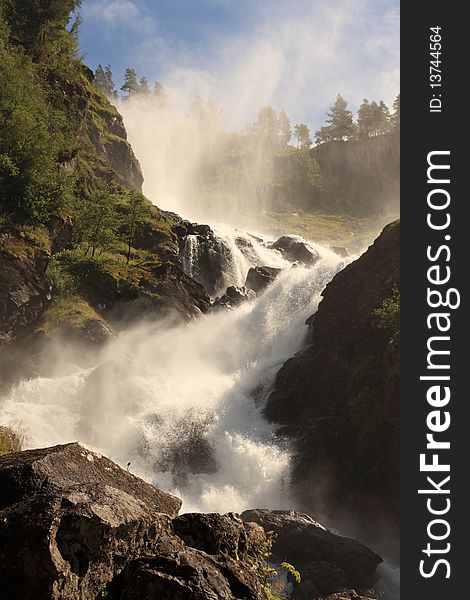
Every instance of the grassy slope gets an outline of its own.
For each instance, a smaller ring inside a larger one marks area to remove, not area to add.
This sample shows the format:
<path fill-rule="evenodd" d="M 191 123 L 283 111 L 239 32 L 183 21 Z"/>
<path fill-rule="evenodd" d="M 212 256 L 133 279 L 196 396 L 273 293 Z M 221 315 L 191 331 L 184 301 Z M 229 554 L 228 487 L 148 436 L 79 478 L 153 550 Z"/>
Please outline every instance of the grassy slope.
<path fill-rule="evenodd" d="M 330 214 L 319 212 L 308 213 L 298 209 L 292 209 L 284 211 L 267 210 L 263 216 L 263 229 L 274 235 L 288 234 L 299 235 L 309 240 L 327 244 L 333 246 L 340 246 L 355 250 L 367 246 L 377 235 L 386 223 L 395 219 L 397 215 L 392 215 L 377 217 L 361 218 L 348 215 Z"/>

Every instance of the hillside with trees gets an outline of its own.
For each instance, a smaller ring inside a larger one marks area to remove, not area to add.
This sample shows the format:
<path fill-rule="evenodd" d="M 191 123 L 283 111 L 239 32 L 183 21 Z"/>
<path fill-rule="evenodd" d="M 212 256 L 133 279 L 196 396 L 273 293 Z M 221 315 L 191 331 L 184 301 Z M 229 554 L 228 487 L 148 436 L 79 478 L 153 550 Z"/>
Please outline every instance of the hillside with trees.
<path fill-rule="evenodd" d="M 162 212 L 150 203 L 141 192 L 143 178 L 139 164 L 128 142 L 122 118 L 106 96 L 116 98 L 116 93 L 110 66 L 99 68 L 96 76 L 83 64 L 79 56 L 77 33 L 79 18 L 73 16 L 80 5 L 80 1 L 24 2 L 0 0 L 0 217 L 0 312 L 1 374 L 7 378 L 11 366 L 24 369 L 25 345 L 38 351 L 46 339 L 56 332 L 97 342 L 111 334 L 103 318 L 117 304 L 130 305 L 143 299 L 155 310 L 173 306 L 185 317 L 205 307 L 205 294 L 202 288 L 167 263 L 171 254 L 177 252 L 177 236 L 171 228 L 181 219 Z M 121 308 L 117 318 L 128 319 L 128 313 Z M 28 357 L 27 371 L 38 367 Z M 179 295 L 174 293 L 174 285 L 179 285 Z M 145 79 L 138 84 L 145 87 Z"/>
<path fill-rule="evenodd" d="M 125 301 L 171 304 L 169 289 L 183 281 L 178 309 L 184 316 L 207 307 L 205 294 L 178 271 L 171 256 L 178 251 L 178 217 L 160 211 L 141 194 L 142 172 L 129 144 L 122 118 L 111 102 L 120 99 L 110 64 L 99 66 L 94 74 L 80 60 L 77 37 L 79 0 L 44 2 L 0 0 L 0 73 L 3 84 L 0 90 L 0 232 L 4 269 L 16 261 L 15 276 L 22 271 L 26 287 L 37 279 L 37 286 L 21 299 L 9 297 L 12 281 L 6 281 L 1 338 L 9 343 L 21 329 L 34 325 L 36 332 L 55 328 L 47 319 L 69 323 L 75 330 L 89 320 L 99 324 L 104 312 Z M 285 112 L 262 106 L 256 119 L 237 134 L 220 130 L 220 109 L 211 101 L 196 96 L 187 113 L 201 125 L 199 131 L 216 131 L 213 151 L 204 156 L 194 190 L 195 197 L 207 202 L 222 198 L 251 208 L 255 202 L 268 218 L 270 210 L 304 210 L 357 215 L 382 211 L 387 198 L 396 207 L 398 158 L 399 96 L 390 113 L 383 102 L 363 102 L 355 122 L 345 100 L 339 95 L 327 116 L 327 124 L 316 133 L 317 145 L 312 148 L 312 134 L 306 123 L 293 124 Z M 129 66 L 121 86 L 122 99 L 150 98 L 157 108 L 166 109 L 170 101 L 165 87 L 158 81 L 152 82 Z M 23 318 L 13 317 L 20 305 Z"/>

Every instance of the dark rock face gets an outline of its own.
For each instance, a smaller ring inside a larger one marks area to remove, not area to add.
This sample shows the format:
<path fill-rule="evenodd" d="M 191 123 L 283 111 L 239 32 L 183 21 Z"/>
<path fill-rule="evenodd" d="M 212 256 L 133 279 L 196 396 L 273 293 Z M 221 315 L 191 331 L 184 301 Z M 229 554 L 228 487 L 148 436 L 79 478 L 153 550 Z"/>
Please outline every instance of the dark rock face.
<path fill-rule="evenodd" d="M 117 581 L 112 583 L 110 587 L 112 597 L 121 600 L 263 600 L 265 596 L 254 573 L 241 567 L 239 562 L 223 555 L 213 556 L 189 548 L 185 550 L 161 555 L 155 558 L 145 558 L 134 561 L 124 571 Z"/>
<path fill-rule="evenodd" d="M 223 289 L 225 280 L 224 275 L 229 270 L 232 258 L 230 250 L 214 233 L 208 225 L 194 224 L 184 221 L 177 226 L 177 231 L 180 236 L 179 241 L 181 265 L 185 273 L 204 286 L 210 295 L 214 296 Z"/>
<path fill-rule="evenodd" d="M 281 273 L 281 269 L 265 266 L 258 267 L 253 267 L 249 269 L 245 284 L 246 289 L 252 290 L 256 293 L 259 293 L 265 290 L 276 278 Z"/>
<path fill-rule="evenodd" d="M 316 263 L 319 258 L 319 255 L 317 251 L 310 247 L 304 242 L 292 236 L 282 236 L 272 244 L 272 248 L 280 251 L 285 259 L 294 262 L 300 262 L 308 266 L 311 266 Z"/>
<path fill-rule="evenodd" d="M 95 174 L 109 183 L 117 183 L 127 189 L 141 191 L 143 180 L 143 176 L 139 164 L 127 139 L 127 134 L 122 117 L 103 95 L 89 85 L 85 85 L 80 81 L 72 81 L 63 79 L 59 82 L 65 103 L 70 106 L 70 113 L 79 125 L 79 138 L 84 156 L 88 158 L 90 152 L 94 154 L 93 158 Z"/>
<path fill-rule="evenodd" d="M 70 335 L 72 335 L 72 339 L 76 339 L 79 344 L 82 343 L 86 345 L 99 348 L 114 338 L 114 333 L 106 323 L 105 321 L 96 319 L 90 319 L 85 321 L 78 331 L 68 329 L 60 333 L 63 337 L 67 337 L 70 341 Z"/>
<path fill-rule="evenodd" d="M 8 341 L 22 330 L 33 323 L 42 312 L 49 301 L 50 288 L 44 280 L 44 276 L 48 261 L 48 255 L 29 246 L 22 240 L 16 238 L 10 234 L 0 234 L 0 343 Z"/>
<path fill-rule="evenodd" d="M 237 515 L 230 513 L 223 515 L 216 513 L 207 514 L 195 513 L 188 513 L 177 517 L 173 522 L 176 533 L 187 545 L 210 554 L 216 554 L 221 553 L 237 560 L 242 556 L 255 556 L 261 549 L 266 540 L 265 534 L 261 526 L 253 522 L 245 522 Z"/>
<path fill-rule="evenodd" d="M 97 148 L 100 154 L 104 156 L 122 183 L 127 187 L 141 192 L 143 181 L 143 176 L 138 162 L 129 143 L 127 141 L 124 127 L 120 139 L 116 137 L 109 138 L 105 141 L 97 144 Z"/>
<path fill-rule="evenodd" d="M 329 209 L 333 207 L 340 213 L 344 212 L 357 215 L 381 214 L 387 211 L 398 212 L 400 192 L 400 135 L 398 129 L 390 133 L 362 140 L 345 142 L 339 141 L 318 145 L 310 151 L 311 156 L 318 162 L 324 182 L 324 188 L 319 199 L 319 205 Z"/>
<path fill-rule="evenodd" d="M 232 309 L 237 307 L 245 301 L 253 299 L 256 295 L 253 291 L 246 288 L 245 287 L 229 286 L 224 295 L 214 301 L 212 308 L 216 310 Z"/>
<path fill-rule="evenodd" d="M 3 594 L 11 600 L 89 600 L 109 596 L 116 600 L 193 599 L 260 600 L 264 598 L 256 572 L 251 563 L 234 559 L 240 549 L 265 538 L 260 527 L 243 523 L 234 516 L 208 516 L 208 523 L 199 515 L 193 519 L 180 517 L 177 526 L 186 533 L 176 536 L 172 521 L 176 517 L 181 504 L 180 500 L 159 490 L 77 443 L 15 453 L 0 457 L 0 584 Z M 213 554 L 185 545 L 182 538 L 189 537 L 189 533 Z M 213 542 L 217 536 L 226 543 L 217 548 Z M 210 522 L 215 525 L 214 532 L 210 532 Z"/>
<path fill-rule="evenodd" d="M 97 597 L 103 584 L 120 572 L 127 561 L 159 550 L 172 548 L 171 518 L 176 516 L 181 504 L 180 500 L 162 492 L 120 468 L 109 460 L 91 452 L 79 444 L 70 444 L 63 446 L 15 453 L 0 458 L 0 486 L 2 491 L 0 499 L 0 581 L 2 589 L 10 599 L 91 598 Z"/>
<path fill-rule="evenodd" d="M 342 498 L 342 509 L 359 518 L 364 515 L 366 531 L 374 532 L 374 524 L 387 519 L 395 520 L 398 510 L 399 470 L 399 362 L 398 333 L 379 328 L 373 312 L 385 299 L 390 298 L 399 280 L 399 221 L 387 226 L 367 252 L 336 275 L 323 292 L 324 297 L 314 318 L 309 320 L 309 346 L 287 361 L 278 373 L 273 391 L 267 402 L 265 413 L 270 420 L 282 425 L 282 431 L 292 440 L 297 456 L 293 474 L 295 489 L 301 502 L 310 511 L 319 506 L 337 521 L 335 499 Z"/>
<path fill-rule="evenodd" d="M 366 589 L 374 584 L 376 567 L 382 562 L 382 558 L 356 540 L 339 536 L 327 530 L 308 515 L 291 511 L 272 511 L 263 509 L 246 510 L 241 516 L 243 520 L 260 524 L 266 532 L 273 531 L 276 535 L 273 547 L 273 560 L 278 563 L 286 561 L 294 565 L 300 571 L 302 580 L 295 592 L 295 598 L 323 597 L 343 589 Z"/>
<path fill-rule="evenodd" d="M 121 286 L 117 278 L 110 274 L 102 273 L 95 273 L 91 274 L 84 288 L 85 297 L 96 309 L 101 311 L 115 326 L 120 327 L 131 324 L 143 319 L 169 317 L 175 321 L 180 320 L 187 321 L 211 310 L 210 298 L 202 285 L 187 275 L 173 262 L 168 261 L 163 264 L 150 264 L 146 266 L 147 276 L 141 279 L 138 287 Z"/>

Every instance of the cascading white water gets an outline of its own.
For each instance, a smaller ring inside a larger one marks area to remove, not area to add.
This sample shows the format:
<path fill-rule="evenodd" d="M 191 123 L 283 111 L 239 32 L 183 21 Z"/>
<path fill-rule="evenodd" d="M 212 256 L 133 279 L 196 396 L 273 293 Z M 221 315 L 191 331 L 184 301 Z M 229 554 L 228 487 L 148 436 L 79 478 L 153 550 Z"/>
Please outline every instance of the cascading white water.
<path fill-rule="evenodd" d="M 198 236 L 193 234 L 186 237 L 185 243 L 182 254 L 182 261 L 184 270 L 190 277 L 194 277 L 198 260 Z"/>
<path fill-rule="evenodd" d="M 324 247 L 316 246 L 321 258 L 311 269 L 286 263 L 277 251 L 270 250 L 254 239 L 252 246 L 255 257 L 250 259 L 240 251 L 234 240 L 241 233 L 227 229 L 221 236 L 232 247 L 234 284 L 245 278 L 250 264 L 265 262 L 286 267 L 272 285 L 256 299 L 234 310 L 207 316 L 186 325 L 169 328 L 163 323 L 149 323 L 122 334 L 103 353 L 96 368 L 76 371 L 56 378 L 39 378 L 19 383 L 0 402 L 1 422 L 14 425 L 20 421 L 29 433 L 28 446 L 35 447 L 80 440 L 125 466 L 130 460 L 132 472 L 184 498 L 183 510 L 238 511 L 255 506 L 288 508 L 289 453 L 275 442 L 272 428 L 262 417 L 262 402 L 279 367 L 300 348 L 306 332 L 305 320 L 316 308 L 325 285 L 344 264 L 343 259 Z"/>

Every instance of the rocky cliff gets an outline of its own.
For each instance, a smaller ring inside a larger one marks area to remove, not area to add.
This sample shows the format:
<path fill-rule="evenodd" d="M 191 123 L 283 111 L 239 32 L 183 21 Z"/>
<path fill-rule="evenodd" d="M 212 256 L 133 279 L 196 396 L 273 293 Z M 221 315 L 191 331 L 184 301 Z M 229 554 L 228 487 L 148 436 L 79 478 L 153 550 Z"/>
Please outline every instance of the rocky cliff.
<path fill-rule="evenodd" d="M 296 456 L 294 471 L 294 486 L 298 497 L 306 508 L 337 517 L 342 513 L 345 517 L 367 515 L 366 530 L 372 531 L 376 522 L 386 519 L 396 520 L 398 514 L 399 458 L 399 352 L 398 323 L 393 319 L 384 319 L 383 311 L 389 308 L 399 280 L 399 221 L 387 226 L 371 247 L 358 259 L 339 272 L 327 286 L 317 312 L 308 320 L 309 344 L 281 368 L 265 409 L 266 418 L 280 425 L 280 431 L 291 440 Z"/>
<path fill-rule="evenodd" d="M 240 516 L 233 514 L 185 514 L 178 517 L 181 501 L 125 471 L 106 458 L 77 443 L 13 453 L 0 458 L 0 582 L 2 593 L 11 600 L 88 600 L 108 597 L 117 600 L 271 600 L 277 599 L 272 573 L 267 571 L 271 550 L 265 531 L 275 529 L 278 536 L 272 561 L 298 558 L 305 572 L 305 582 L 293 586 L 294 598 L 330 598 L 330 592 L 345 600 L 359 597 L 350 585 L 360 589 L 373 583 L 380 557 L 358 542 L 331 533 L 309 516 L 277 511 L 249 511 Z"/>
<path fill-rule="evenodd" d="M 67 126 L 60 124 L 64 135 L 74 147 L 69 156 L 56 165 L 71 194 L 65 206 L 55 207 L 51 214 L 26 221 L 13 212 L 0 223 L 0 382 L 8 381 L 20 374 L 26 376 L 45 373 L 40 362 L 51 338 L 73 340 L 88 353 L 89 347 L 96 348 L 112 337 L 113 332 L 144 318 L 166 317 L 187 320 L 210 310 L 210 299 L 204 286 L 183 272 L 180 247 L 184 221 L 179 216 L 164 212 L 144 201 L 146 215 L 136 223 L 128 262 L 123 254 L 122 243 L 118 239 L 102 247 L 92 257 L 82 238 L 80 217 L 101 193 L 109 197 L 98 212 L 105 216 L 119 197 L 119 210 L 124 211 L 128 192 L 140 192 L 143 180 L 139 164 L 129 143 L 121 115 L 108 99 L 93 86 L 93 73 L 81 63 L 66 77 L 51 68 L 41 87 L 60 109 L 60 116 L 67 121 Z M 117 231 L 121 226 L 122 216 L 116 208 L 116 213 L 112 227 Z"/>
<path fill-rule="evenodd" d="M 319 165 L 323 182 L 323 190 L 320 196 L 320 204 L 332 212 L 343 212 L 356 215 L 367 215 L 385 213 L 398 213 L 400 193 L 400 138 L 398 129 L 390 133 L 362 140 L 343 142 L 334 142 L 322 144 L 311 150 L 311 155 Z"/>
<path fill-rule="evenodd" d="M 301 152 L 293 152 L 284 156 L 277 156 L 275 162 L 275 181 L 265 193 L 271 197 L 274 206 L 279 210 L 284 210 L 286 206 L 301 208 L 306 211 L 323 211 L 327 213 L 360 217 L 370 217 L 374 215 L 395 214 L 399 213 L 400 144 L 399 129 L 389 133 L 359 140 L 337 141 L 320 144 L 309 151 L 310 164 L 306 155 Z"/>

